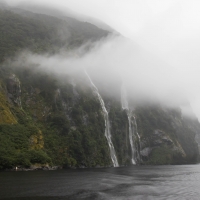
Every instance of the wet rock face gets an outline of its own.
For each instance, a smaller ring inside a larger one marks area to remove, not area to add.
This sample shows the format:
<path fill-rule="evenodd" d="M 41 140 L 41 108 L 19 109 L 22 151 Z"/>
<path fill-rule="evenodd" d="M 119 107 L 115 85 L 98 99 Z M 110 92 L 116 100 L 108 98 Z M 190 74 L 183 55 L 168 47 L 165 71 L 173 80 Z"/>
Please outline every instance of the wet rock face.
<path fill-rule="evenodd" d="M 144 149 L 140 151 L 140 155 L 143 157 L 148 157 L 152 150 L 152 148 L 147 147 L 145 148 Z"/>
<path fill-rule="evenodd" d="M 155 129 L 151 137 L 151 141 L 147 140 L 144 138 L 142 139 L 141 144 L 141 154 L 143 155 L 142 151 L 143 152 L 146 152 L 147 149 L 151 149 L 162 146 L 162 145 L 166 145 L 169 146 L 174 145 L 174 143 L 171 139 L 164 131 L 160 130 L 157 129 L 156 131 Z M 144 153 L 144 155 L 146 155 L 148 154 Z M 148 151 L 149 153 L 151 152 L 149 151 Z M 143 151 L 144 150 L 146 151 Z"/>
<path fill-rule="evenodd" d="M 199 151 L 200 153 L 200 134 L 196 134 L 195 136 L 195 140 L 197 143 Z"/>
<path fill-rule="evenodd" d="M 13 102 L 19 106 L 21 107 L 21 88 L 19 79 L 17 78 L 15 74 L 13 74 L 9 76 L 7 80 L 7 87 L 8 97 L 10 101 L 11 99 L 11 102 Z"/>
<path fill-rule="evenodd" d="M 169 138 L 170 137 L 166 135 L 166 133 L 160 130 L 155 130 L 154 133 L 153 138 L 154 136 L 154 146 L 159 146 L 164 144 L 169 145 L 173 145 L 173 141 Z"/>
<path fill-rule="evenodd" d="M 160 164 L 167 164 L 167 162 L 164 158 L 164 160 L 162 160 L 162 157 L 167 158 L 168 156 L 170 160 L 168 164 L 172 162 L 173 164 L 173 154 L 177 154 L 181 157 L 185 157 L 186 156 L 184 151 L 178 141 L 173 141 L 167 133 L 162 130 L 161 130 L 158 129 L 154 130 L 151 136 L 151 141 L 143 139 L 141 145 L 141 149 L 140 154 L 142 159 L 144 163 L 150 161 L 150 165 L 151 164 L 156 164 L 151 162 L 155 162 L 155 158 L 159 165 Z"/>

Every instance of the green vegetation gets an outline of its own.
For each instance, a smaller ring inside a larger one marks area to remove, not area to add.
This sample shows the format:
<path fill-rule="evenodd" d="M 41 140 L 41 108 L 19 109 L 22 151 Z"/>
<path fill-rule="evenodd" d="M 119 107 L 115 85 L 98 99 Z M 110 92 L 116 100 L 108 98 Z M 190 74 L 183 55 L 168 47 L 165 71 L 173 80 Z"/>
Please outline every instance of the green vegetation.
<path fill-rule="evenodd" d="M 148 162 L 149 164 L 158 165 L 163 165 L 172 164 L 173 162 L 173 151 L 167 146 L 162 146 L 164 147 L 157 148 L 152 151 L 150 159 Z"/>
<path fill-rule="evenodd" d="M 22 110 L 16 103 L 11 107 L 12 111 L 18 122 L 16 125 L 10 125 L 7 123 L 1 127 L 1 140 L 2 144 L 0 147 L 1 152 L 7 151 L 6 155 L 0 154 L 2 156 L 1 168 L 9 168 L 13 166 L 21 165 L 26 167 L 36 163 L 47 164 L 62 165 L 66 167 L 76 167 L 85 166 L 89 167 L 102 166 L 107 166 L 111 164 L 107 142 L 104 133 L 104 121 L 99 102 L 92 93 L 91 89 L 84 86 L 81 79 L 75 87 L 69 83 L 71 78 L 58 82 L 54 75 L 42 72 L 36 74 L 33 68 L 27 72 L 22 68 L 18 68 L 15 72 L 21 83 L 22 89 L 21 99 L 22 103 Z M 26 76 L 22 73 L 25 72 Z"/>
<path fill-rule="evenodd" d="M 6 100 L 6 98 L 4 94 L 0 93 L 0 124 L 16 124 L 17 122 L 16 118 L 14 116 L 11 111 L 9 107 L 9 103 Z"/>
<path fill-rule="evenodd" d="M 38 148 L 36 143 L 38 142 L 32 140 L 31 138 L 36 137 L 35 133 L 38 131 L 36 127 L 27 124 L 26 126 L 24 125 L 18 124 L 12 125 L 7 124 L 3 125 L 0 125 L 0 144 L 1 142 L 0 150 L 0 168 L 11 168 L 14 166 L 21 165 L 27 167 L 28 167 L 32 164 L 36 163 L 40 163 L 44 164 L 47 163 L 51 163 L 51 159 L 50 158 L 45 152 L 41 150 L 41 146 Z"/>
<path fill-rule="evenodd" d="M 110 157 L 109 149 L 105 135 L 105 123 L 101 107 L 99 101 L 93 93 L 86 80 L 80 77 L 72 85 L 73 78 L 68 75 L 62 78 L 50 73 L 42 71 L 36 66 L 24 64 L 26 66 L 13 66 L 6 62 L 8 58 L 16 61 L 15 55 L 24 50 L 33 52 L 37 54 L 44 53 L 53 54 L 63 49 L 69 53 L 73 54 L 73 49 L 89 41 L 92 42 L 108 35 L 109 33 L 94 26 L 88 23 L 83 23 L 71 18 L 60 19 L 55 17 L 17 10 L 12 11 L 0 9 L 0 169 L 11 168 L 16 166 L 29 167 L 32 165 L 58 165 L 66 167 L 85 167 L 108 166 L 112 165 Z M 196 162 L 199 154 L 196 144 L 194 140 L 196 130 L 200 130 L 198 122 L 189 121 L 182 119 L 180 111 L 176 109 L 164 109 L 160 106 L 150 105 L 152 106 L 138 107 L 134 112 L 138 125 L 138 131 L 141 137 L 142 143 L 142 148 L 149 147 L 153 149 L 147 158 L 143 160 L 143 164 L 169 164 L 192 163 Z M 125 165 L 130 164 L 131 154 L 130 144 L 128 132 L 128 120 L 126 112 L 122 110 L 120 102 L 110 95 L 104 95 L 105 103 L 109 112 L 112 139 L 116 152 L 118 160 L 121 165 Z M 161 130 L 173 144 L 167 144 L 163 142 L 159 145 L 154 143 L 158 139 L 155 134 L 155 130 Z M 186 154 L 185 158 L 181 153 L 182 148 Z M 116 93 L 120 84 L 117 82 Z M 90 46 L 86 44 L 86 49 L 89 50 Z M 136 142 L 138 146 L 138 139 Z"/>
<path fill-rule="evenodd" d="M 112 140 L 115 147 L 116 152 L 118 157 L 118 160 L 119 164 L 130 164 L 131 154 L 130 143 L 129 139 L 129 135 L 128 128 L 129 130 L 128 120 L 126 112 L 122 110 L 120 101 L 119 103 L 113 100 L 112 102 L 111 100 L 111 105 L 110 109 L 109 116 L 111 123 L 111 128 Z"/>
<path fill-rule="evenodd" d="M 163 108 L 158 105 L 153 105 L 145 107 L 137 107 L 136 111 L 138 126 L 138 130 L 141 136 L 145 141 L 145 145 L 149 147 L 154 148 L 153 149 L 146 163 L 149 164 L 172 164 L 189 163 L 193 163 L 197 162 L 199 158 L 199 154 L 195 140 L 195 128 L 191 127 L 192 122 L 190 122 L 186 119 L 182 117 L 180 109 L 169 109 Z M 159 145 L 154 142 L 160 138 L 153 132 L 156 130 L 162 130 L 173 142 L 180 151 L 174 151 L 171 145 L 167 146 L 164 142 Z M 185 152 L 186 156 L 182 155 L 181 150 L 181 146 L 184 152 Z M 199 125 L 196 125 L 196 130 L 198 130 Z"/>
<path fill-rule="evenodd" d="M 0 76 L 1 80 L 0 107 L 0 139 L 1 143 L 0 148 L 0 168 L 10 168 L 14 166 L 21 165 L 27 167 L 33 164 L 47 164 L 64 165 L 67 167 L 107 165 L 110 165 L 109 151 L 104 134 L 104 124 L 99 103 L 94 97 L 91 90 L 82 87 L 81 83 L 74 89 L 68 81 L 58 82 L 54 75 L 38 71 L 36 66 L 30 66 L 14 68 L 3 62 L 12 57 L 22 50 L 27 50 L 37 53 L 48 53 L 53 54 L 63 48 L 68 51 L 79 46 L 88 41 L 94 41 L 99 39 L 108 35 L 108 32 L 100 29 L 88 23 L 83 23 L 70 18 L 63 20 L 54 17 L 28 12 L 21 10 L 0 10 Z M 20 79 L 22 91 L 19 97 L 22 103 L 22 109 L 14 102 L 12 88 L 12 83 L 9 87 L 8 78 L 13 73 Z M 78 98 L 74 97 L 73 90 L 77 91 Z M 56 92 L 60 87 L 61 95 Z"/>
<path fill-rule="evenodd" d="M 66 50 L 75 48 L 89 41 L 94 41 L 99 39 L 108 35 L 108 32 L 103 30 L 99 29 L 93 25 L 88 23 L 83 23 L 71 18 L 65 18 L 65 20 L 62 20 L 55 17 L 38 14 L 34 14 L 30 12 L 21 11 L 20 13 L 18 10 L 18 14 L 8 10 L 0 10 L 0 62 L 5 61 L 6 58 L 13 56 L 18 52 L 22 50 L 29 50 L 36 53 L 47 53 L 47 52 L 52 54 L 59 51 L 61 48 L 65 48 Z"/>

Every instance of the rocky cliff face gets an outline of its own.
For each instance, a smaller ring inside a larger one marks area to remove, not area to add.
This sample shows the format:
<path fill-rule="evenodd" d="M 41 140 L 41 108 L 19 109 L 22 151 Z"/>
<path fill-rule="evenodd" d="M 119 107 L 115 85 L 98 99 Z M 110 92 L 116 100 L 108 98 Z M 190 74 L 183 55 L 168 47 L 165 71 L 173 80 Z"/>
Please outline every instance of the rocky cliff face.
<path fill-rule="evenodd" d="M 180 160 L 185 160 L 183 159 L 187 156 L 186 155 L 182 147 L 177 140 L 173 141 L 168 134 L 161 130 L 156 130 L 152 133 L 151 138 L 152 141 L 150 145 L 149 145 L 147 140 L 144 137 L 142 140 L 141 149 L 141 153 L 140 151 L 142 162 L 146 163 L 155 164 L 171 164 L 176 163 L 175 156 L 179 157 Z"/>
<path fill-rule="evenodd" d="M 28 167 L 34 164 L 47 165 L 60 165 L 66 167 L 89 167 L 114 166 L 109 150 L 115 150 L 117 162 L 120 166 L 136 164 L 176 164 L 195 163 L 199 161 L 199 153 L 198 144 L 200 132 L 200 125 L 197 120 L 184 118 L 179 108 L 166 108 L 160 105 L 136 106 L 132 109 L 128 107 L 122 108 L 120 95 L 109 95 L 109 87 L 104 94 L 101 86 L 100 94 L 105 107 L 104 111 L 99 98 L 84 73 L 78 78 L 68 75 L 60 77 L 54 74 L 42 71 L 31 65 L 13 67 L 5 61 L 7 57 L 11 57 L 17 52 L 25 47 L 36 53 L 47 52 L 54 55 L 61 47 L 68 51 L 86 42 L 99 39 L 110 34 L 88 23 L 86 28 L 85 24 L 72 19 L 68 19 L 68 25 L 65 27 L 65 22 L 56 18 L 25 12 L 21 15 L 10 12 L 0 10 L 0 25 L 7 22 L 6 26 L 0 26 L 0 34 L 5 40 L 0 40 L 0 164 L 0 168 L 10 168 L 14 166 L 21 166 Z M 70 35 L 62 47 L 63 38 L 55 37 L 57 25 L 64 26 Z M 114 88 L 116 94 L 120 94 L 120 80 Z M 111 140 L 112 149 L 107 143 Z M 106 128 L 108 133 L 106 139 L 105 132 Z M 132 100 L 127 100 L 132 106 Z M 7 34 L 7 30 L 10 30 L 11 34 Z M 106 110 L 109 115 L 104 115 Z M 105 117 L 109 123 L 105 123 Z"/>
<path fill-rule="evenodd" d="M 36 163 L 46 163 L 71 167 L 82 167 L 113 166 L 109 148 L 104 132 L 105 132 L 104 115 L 99 100 L 92 90 L 89 84 L 84 79 L 76 81 L 69 77 L 62 82 L 55 82 L 53 75 L 43 74 L 39 75 L 30 72 L 30 76 L 24 76 L 19 69 L 18 74 L 12 74 L 3 80 L 1 80 L 1 100 L 2 115 L 0 122 L 0 131 L 2 139 L 6 136 L 6 132 L 10 130 L 8 141 L 10 147 L 4 147 L 10 149 L 9 155 L 2 157 L 3 147 L 0 148 L 0 157 L 6 164 L 2 166 L 23 165 L 27 166 Z M 199 160 L 199 153 L 198 146 L 195 140 L 199 137 L 199 125 L 198 121 L 184 119 L 179 109 L 167 109 L 157 105 L 135 108 L 132 115 L 132 127 L 133 131 L 132 135 L 134 150 L 135 154 L 133 155 L 129 132 L 129 120 L 126 111 L 122 109 L 120 100 L 103 97 L 106 99 L 105 104 L 108 111 L 110 122 L 111 139 L 113 143 L 119 165 L 131 165 L 133 156 L 135 156 L 135 164 L 172 164 L 195 163 Z M 26 160 L 18 160 L 20 155 Z M 10 159 L 13 160 L 9 165 Z"/>
<path fill-rule="evenodd" d="M 7 90 L 7 94 L 8 98 L 10 101 L 11 102 L 15 103 L 16 104 L 20 107 L 21 107 L 21 88 L 19 79 L 17 78 L 15 74 L 13 74 L 9 76 L 7 80 L 6 86 Z"/>
<path fill-rule="evenodd" d="M 174 164 L 198 162 L 199 156 L 199 152 L 197 148 L 197 144 L 195 136 L 199 134 L 198 124 L 196 127 L 191 124 L 193 120 L 193 124 L 194 123 L 200 124 L 196 119 L 190 120 L 186 118 L 182 115 L 181 110 L 177 108 L 173 108 L 167 109 L 157 105 L 157 106 L 154 105 L 147 108 L 140 108 L 136 111 L 138 120 L 138 127 L 141 134 L 141 156 L 144 163 L 159 164 Z"/>

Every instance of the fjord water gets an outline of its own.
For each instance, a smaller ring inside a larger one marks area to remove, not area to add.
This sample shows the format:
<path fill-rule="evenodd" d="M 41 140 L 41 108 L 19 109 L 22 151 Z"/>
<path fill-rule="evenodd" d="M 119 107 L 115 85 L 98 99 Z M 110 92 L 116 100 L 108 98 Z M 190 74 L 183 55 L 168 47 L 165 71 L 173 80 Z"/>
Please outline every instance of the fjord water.
<path fill-rule="evenodd" d="M 112 168 L 90 169 L 69 170 L 49 171 L 7 172 L 0 172 L 0 199 L 15 200 L 23 200 L 27 199 L 32 200 L 78 200 L 80 199 L 89 200 L 161 200 L 165 199 L 170 200 L 188 200 L 186 199 L 195 200 L 200 200 L 200 165 L 192 165 L 172 166 L 168 166 L 139 166 Z"/>

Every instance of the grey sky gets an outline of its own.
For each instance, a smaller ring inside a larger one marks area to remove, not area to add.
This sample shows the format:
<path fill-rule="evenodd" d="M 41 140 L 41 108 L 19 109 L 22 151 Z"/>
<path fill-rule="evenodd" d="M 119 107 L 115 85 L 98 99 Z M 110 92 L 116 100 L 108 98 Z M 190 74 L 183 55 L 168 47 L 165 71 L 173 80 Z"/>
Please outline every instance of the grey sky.
<path fill-rule="evenodd" d="M 123 35 L 131 39 L 143 48 L 169 65 L 167 69 L 163 66 L 155 67 L 159 73 L 149 73 L 157 79 L 157 75 L 161 76 L 157 83 L 158 85 L 166 81 L 164 88 L 172 89 L 173 87 L 178 87 L 187 94 L 193 108 L 199 119 L 200 119 L 200 95 L 199 91 L 200 89 L 200 11 L 200 0 L 124 0 L 58 0 L 54 1 L 46 0 L 42 0 L 42 4 L 51 5 L 64 9 L 64 7 L 68 8 L 82 14 L 97 18 L 111 26 Z M 144 71 L 140 70 L 140 73 L 145 73 L 149 68 L 147 62 L 143 68 L 142 67 L 141 61 L 140 66 Z M 17 0 L 7 0 L 10 4 L 15 4 L 23 1 Z M 125 59 L 131 62 L 135 62 L 132 58 L 128 59 L 125 55 L 120 58 Z M 41 0 L 30 1 L 26 0 L 22 2 L 32 2 L 41 4 Z M 125 51 L 131 50 L 126 46 Z M 156 89 L 161 91 L 161 87 Z M 119 52 L 116 53 L 118 56 Z"/>
<path fill-rule="evenodd" d="M 183 0 L 125 0 L 127 1 L 119 0 L 108 0 L 110 1 L 102 0 L 55 0 L 57 1 L 43 0 L 44 1 L 36 0 L 33 1 L 29 0 L 6 0 L 11 4 L 16 4 L 20 2 L 32 3 L 36 3 L 46 5 L 52 5 L 55 7 L 59 7 L 63 9 L 65 7 L 69 8 L 77 12 L 97 18 L 105 22 L 113 27 L 123 34 L 131 38 L 137 35 L 148 27 L 148 25 L 154 25 L 158 24 L 162 19 L 162 29 L 166 29 L 168 35 L 176 38 L 194 35 L 194 31 L 199 30 L 200 26 L 199 22 L 200 18 L 199 7 L 200 9 L 200 2 L 197 0 L 189 0 L 191 1 Z"/>

